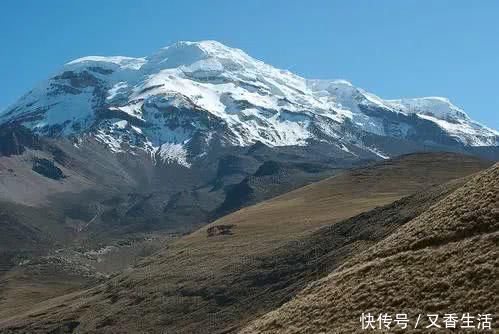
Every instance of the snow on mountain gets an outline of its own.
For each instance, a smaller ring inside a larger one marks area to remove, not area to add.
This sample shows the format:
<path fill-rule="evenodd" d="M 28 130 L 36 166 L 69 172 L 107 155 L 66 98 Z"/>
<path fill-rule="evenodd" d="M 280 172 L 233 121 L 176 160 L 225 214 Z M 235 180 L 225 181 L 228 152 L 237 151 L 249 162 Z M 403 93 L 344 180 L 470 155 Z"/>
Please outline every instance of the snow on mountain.
<path fill-rule="evenodd" d="M 215 41 L 197 42 L 178 42 L 144 58 L 116 57 L 83 57 L 67 63 L 58 74 L 36 87 L 0 115 L 0 122 L 21 124 L 41 134 L 51 136 L 77 136 L 82 133 L 90 133 L 114 152 L 135 149 L 143 149 L 167 162 L 175 161 L 186 166 L 216 139 L 223 145 L 247 146 L 259 141 L 270 146 L 305 145 L 314 141 L 330 142 L 346 152 L 353 145 L 385 157 L 384 153 L 372 143 L 363 142 L 360 134 L 365 133 L 396 138 L 407 138 L 436 143 L 444 136 L 446 141 L 469 146 L 498 146 L 499 133 L 474 122 L 460 109 L 444 98 L 433 97 L 395 100 L 384 100 L 343 80 L 307 80 L 288 71 L 278 69 L 254 59 L 239 49 L 230 48 Z M 417 139 L 422 134 L 427 137 Z"/>
<path fill-rule="evenodd" d="M 463 143 L 473 146 L 494 146 L 498 145 L 497 138 L 498 132 L 492 129 L 486 127 L 470 119 L 468 115 L 460 108 L 452 104 L 447 98 L 441 97 L 424 97 L 420 98 L 392 100 L 385 101 L 395 109 L 398 109 L 408 114 L 415 114 L 419 117 L 434 122 L 448 133 L 460 139 Z"/>

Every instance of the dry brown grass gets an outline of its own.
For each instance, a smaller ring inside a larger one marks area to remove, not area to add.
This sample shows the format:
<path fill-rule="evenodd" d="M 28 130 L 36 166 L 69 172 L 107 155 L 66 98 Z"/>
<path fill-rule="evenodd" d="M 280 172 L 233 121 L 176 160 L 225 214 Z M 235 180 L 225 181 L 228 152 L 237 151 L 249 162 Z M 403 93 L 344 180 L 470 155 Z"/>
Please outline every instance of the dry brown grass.
<path fill-rule="evenodd" d="M 327 277 L 312 284 L 291 301 L 253 323 L 239 333 L 243 334 L 256 333 L 282 334 L 353 333 L 362 332 L 359 319 L 362 312 L 381 313 L 407 313 L 414 317 L 419 314 L 436 313 L 440 314 L 469 312 L 473 314 L 492 313 L 495 323 L 492 328 L 498 329 L 499 323 L 497 311 L 499 287 L 497 279 L 499 272 L 499 163 L 495 166 L 471 179 L 465 185 L 381 242 L 350 260 Z M 424 332 L 424 329 L 411 329 L 403 333 Z"/>
<path fill-rule="evenodd" d="M 70 321 L 79 321 L 78 333 L 227 333 L 236 331 L 240 325 L 260 314 L 270 311 L 267 305 L 260 306 L 260 300 L 271 292 L 257 286 L 252 287 L 240 286 L 241 277 L 250 271 L 255 258 L 272 258 L 276 249 L 291 241 L 316 231 L 320 227 L 338 222 L 375 207 L 387 204 L 431 185 L 443 183 L 478 171 L 488 165 L 473 158 L 452 154 L 415 154 L 342 174 L 231 214 L 179 240 L 161 252 L 144 260 L 133 270 L 122 274 L 106 283 L 88 290 L 44 302 L 38 305 L 29 312 L 0 320 L 0 329 L 44 333 Z M 207 229 L 216 225 L 231 225 L 232 234 L 208 237 Z"/>

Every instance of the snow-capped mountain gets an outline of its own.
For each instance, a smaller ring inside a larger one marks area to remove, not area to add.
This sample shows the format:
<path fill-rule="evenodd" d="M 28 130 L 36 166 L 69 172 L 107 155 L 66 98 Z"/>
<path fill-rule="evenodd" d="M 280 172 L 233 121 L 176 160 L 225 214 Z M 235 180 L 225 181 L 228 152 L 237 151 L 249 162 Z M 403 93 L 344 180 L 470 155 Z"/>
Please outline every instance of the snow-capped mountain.
<path fill-rule="evenodd" d="M 393 154 L 375 138 L 386 138 L 437 147 L 499 146 L 499 133 L 472 120 L 460 109 L 444 98 L 433 97 L 393 100 L 384 100 L 343 80 L 309 80 L 284 70 L 280 70 L 255 59 L 238 49 L 231 48 L 214 41 L 178 42 L 144 58 L 116 57 L 84 57 L 67 63 L 58 74 L 37 86 L 0 115 L 0 124 L 20 124 L 44 136 L 74 138 L 76 146 L 80 137 L 91 136 L 114 152 L 143 150 L 166 162 L 176 162 L 186 166 L 204 155 L 213 145 L 232 146 L 248 146 L 260 141 L 268 146 L 303 146 L 315 143 L 328 143 L 354 156 L 362 152 L 370 152 L 384 158 Z"/>

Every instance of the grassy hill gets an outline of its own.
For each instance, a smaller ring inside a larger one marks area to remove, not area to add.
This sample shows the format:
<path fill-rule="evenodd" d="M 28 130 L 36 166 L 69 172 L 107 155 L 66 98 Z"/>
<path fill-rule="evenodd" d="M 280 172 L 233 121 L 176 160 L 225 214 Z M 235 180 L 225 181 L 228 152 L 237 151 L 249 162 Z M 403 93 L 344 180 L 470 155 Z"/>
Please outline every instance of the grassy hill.
<path fill-rule="evenodd" d="M 497 279 L 499 264 L 498 248 L 499 240 L 499 164 L 496 165 L 472 178 L 450 195 L 442 199 L 416 218 L 398 229 L 385 239 L 353 257 L 325 278 L 310 285 L 291 301 L 253 323 L 240 332 L 241 334 L 258 333 L 356 333 L 361 331 L 359 316 L 364 312 L 373 314 L 388 313 L 407 313 L 415 320 L 418 315 L 454 313 L 491 314 L 493 319 L 492 328 L 498 329 L 497 306 Z M 412 323 L 407 332 L 425 332 L 429 321 L 424 317 L 418 329 Z"/>
<path fill-rule="evenodd" d="M 296 293 L 312 281 L 326 275 L 352 257 L 387 237 L 403 225 L 455 190 L 464 181 L 456 181 L 441 187 L 437 186 L 487 168 L 491 163 L 466 156 L 446 153 L 428 153 L 407 155 L 347 172 L 230 214 L 169 245 L 159 252 L 147 258 L 130 270 L 88 289 L 45 301 L 36 305 L 30 311 L 8 316 L 0 314 L 0 328 L 5 332 L 45 332 L 50 331 L 88 333 L 134 333 L 138 332 L 159 333 L 234 333 L 248 322 L 293 298 Z"/>

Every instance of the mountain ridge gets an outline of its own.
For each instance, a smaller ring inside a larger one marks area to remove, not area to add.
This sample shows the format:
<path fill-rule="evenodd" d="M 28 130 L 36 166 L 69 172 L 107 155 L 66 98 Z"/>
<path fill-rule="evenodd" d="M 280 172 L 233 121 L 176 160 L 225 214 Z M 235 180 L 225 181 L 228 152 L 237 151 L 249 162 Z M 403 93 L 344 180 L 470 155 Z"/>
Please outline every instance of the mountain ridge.
<path fill-rule="evenodd" d="M 74 137 L 77 144 L 83 135 L 89 134 L 114 152 L 131 152 L 144 151 L 163 163 L 176 163 L 188 167 L 195 161 L 203 158 L 215 146 L 249 146 L 259 141 L 268 146 L 308 146 L 317 143 L 326 143 L 339 149 L 352 157 L 372 156 L 384 159 L 397 154 L 393 149 L 379 143 L 378 137 L 395 141 L 408 140 L 419 148 L 407 148 L 412 151 L 435 147 L 464 151 L 499 146 L 499 133 L 472 120 L 446 98 L 432 97 L 392 100 L 384 100 L 344 80 L 310 80 L 252 58 L 240 49 L 231 48 L 215 41 L 187 42 L 183 41 L 161 49 L 150 56 L 140 58 L 91 56 L 76 59 L 64 65 L 58 74 L 40 84 L 0 114 L 0 124 L 22 125 L 40 134 L 51 137 Z"/>

